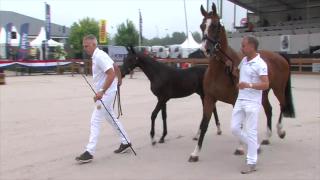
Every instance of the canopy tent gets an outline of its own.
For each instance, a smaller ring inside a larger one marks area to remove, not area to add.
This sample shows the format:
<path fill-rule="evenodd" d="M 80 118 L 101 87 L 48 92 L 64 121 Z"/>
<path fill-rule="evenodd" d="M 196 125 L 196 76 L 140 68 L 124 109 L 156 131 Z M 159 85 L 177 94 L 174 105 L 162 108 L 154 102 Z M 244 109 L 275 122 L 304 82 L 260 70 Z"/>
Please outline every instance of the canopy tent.
<path fill-rule="evenodd" d="M 6 58 L 6 44 L 5 46 L 6 40 L 6 33 L 5 28 L 1 27 L 0 32 L 0 59 L 4 58 L 2 59 Z"/>
<path fill-rule="evenodd" d="M 0 44 L 5 44 L 6 42 L 6 32 L 4 27 L 1 27 L 0 32 Z"/>
<path fill-rule="evenodd" d="M 189 32 L 188 35 L 187 39 L 180 45 L 181 47 L 182 54 L 181 52 L 182 59 L 183 58 L 188 58 L 188 55 L 193 52 L 200 48 L 201 45 L 196 42 L 193 37 L 191 32 Z"/>
<path fill-rule="evenodd" d="M 20 42 L 20 35 L 15 26 L 12 26 L 12 32 L 16 32 L 16 39 L 11 39 L 11 46 L 19 46 Z"/>
<path fill-rule="evenodd" d="M 46 35 L 44 27 L 41 27 L 39 34 L 34 40 L 30 42 L 30 46 L 37 47 L 41 47 L 44 40 L 45 42 L 46 38 Z M 49 42 L 48 43 L 49 47 L 63 46 L 63 43 L 60 43 L 51 39 L 47 41 Z"/>

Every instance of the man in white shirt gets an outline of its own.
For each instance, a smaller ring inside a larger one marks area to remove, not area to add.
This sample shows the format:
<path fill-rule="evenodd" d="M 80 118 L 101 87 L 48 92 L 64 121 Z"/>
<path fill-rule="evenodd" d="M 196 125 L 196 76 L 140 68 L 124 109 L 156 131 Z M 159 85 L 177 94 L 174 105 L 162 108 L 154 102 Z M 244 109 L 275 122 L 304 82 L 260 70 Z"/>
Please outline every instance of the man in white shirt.
<path fill-rule="evenodd" d="M 259 116 L 259 112 L 261 107 L 262 95 L 262 91 L 268 89 L 269 87 L 268 70 L 267 65 L 257 52 L 258 46 L 258 42 L 256 38 L 249 36 L 243 38 L 242 43 L 242 51 L 245 56 L 242 60 L 239 66 L 240 73 L 238 86 L 239 92 L 232 114 L 231 129 L 233 134 L 240 139 L 243 143 L 247 145 L 247 165 L 244 170 L 241 171 L 242 174 L 247 174 L 256 171 L 256 165 L 258 157 L 258 151 L 257 153 L 259 147 L 257 137 L 257 125 Z"/>
<path fill-rule="evenodd" d="M 120 138 L 121 143 L 119 148 L 113 152 L 118 153 L 123 152 L 131 146 L 130 141 L 122 125 L 115 115 L 112 105 L 116 94 L 118 81 L 115 77 L 114 64 L 113 60 L 108 56 L 108 54 L 101 50 L 97 46 L 97 38 L 93 35 L 88 35 L 83 38 L 83 47 L 86 53 L 90 56 L 92 56 L 92 67 L 93 79 L 94 87 L 96 92 L 96 96 L 94 96 L 94 102 L 97 104 L 92 114 L 91 121 L 91 126 L 90 133 L 89 142 L 86 147 L 85 152 L 76 158 L 76 160 L 83 163 L 92 161 L 96 148 L 101 122 L 106 119 L 113 127 L 117 132 Z M 107 112 L 100 101 L 101 99 L 107 109 Z"/>

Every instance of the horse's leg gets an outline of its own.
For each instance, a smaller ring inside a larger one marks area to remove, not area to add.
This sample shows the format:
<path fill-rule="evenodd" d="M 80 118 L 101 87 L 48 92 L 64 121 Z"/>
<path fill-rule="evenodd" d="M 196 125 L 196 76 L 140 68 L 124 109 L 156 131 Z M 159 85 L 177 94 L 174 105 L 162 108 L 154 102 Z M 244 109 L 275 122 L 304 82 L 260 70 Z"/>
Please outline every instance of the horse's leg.
<path fill-rule="evenodd" d="M 166 107 L 166 103 L 164 103 L 164 105 L 162 107 L 161 111 L 162 111 L 163 127 L 163 133 L 161 139 L 160 138 L 159 143 L 163 143 L 165 142 L 164 139 L 167 134 L 167 124 L 166 120 L 167 118 Z"/>
<path fill-rule="evenodd" d="M 222 133 L 220 125 L 220 121 L 219 120 L 216 106 L 214 106 L 213 111 L 214 116 L 217 129 L 217 135 L 221 135 Z"/>
<path fill-rule="evenodd" d="M 150 133 L 152 145 L 155 145 L 156 143 L 155 139 L 154 141 L 155 129 L 154 131 L 155 125 L 155 120 L 157 116 L 158 112 L 159 112 L 163 105 L 163 102 L 159 100 L 158 100 L 157 104 L 151 115 L 151 129 Z"/>
<path fill-rule="evenodd" d="M 220 123 L 217 112 L 216 106 L 214 106 L 213 111 L 212 111 L 214 115 L 216 125 L 217 129 L 217 134 L 220 135 L 222 134 L 221 128 L 220 127 Z M 193 139 L 193 140 L 197 141 L 199 138 L 201 130 L 200 131 L 201 123 L 199 127 L 199 128 L 196 134 Z M 204 105 L 204 97 L 200 95 L 202 103 L 203 107 Z M 202 119 L 201 124 L 203 120 L 204 119 Z"/>
<path fill-rule="evenodd" d="M 202 147 L 203 140 L 209 124 L 211 116 L 212 116 L 212 110 L 215 105 L 215 102 L 217 101 L 213 101 L 210 97 L 205 97 L 204 101 L 203 116 L 200 127 L 200 136 L 197 144 L 194 150 L 189 159 L 189 162 L 197 162 L 199 158 L 198 155 Z"/>
<path fill-rule="evenodd" d="M 261 143 L 261 145 L 269 145 L 270 143 L 270 139 L 272 135 L 272 107 L 269 101 L 268 96 L 270 89 L 263 91 L 262 103 L 265 113 L 265 114 L 267 118 L 267 129 L 266 136 Z"/>
<path fill-rule="evenodd" d="M 285 89 L 282 90 L 282 91 L 278 89 L 273 89 L 275 95 L 279 101 L 280 103 L 280 111 L 277 127 L 277 131 L 278 135 L 282 140 L 285 136 L 287 131 L 283 130 L 282 118 L 282 114 L 284 110 L 285 104 Z"/>

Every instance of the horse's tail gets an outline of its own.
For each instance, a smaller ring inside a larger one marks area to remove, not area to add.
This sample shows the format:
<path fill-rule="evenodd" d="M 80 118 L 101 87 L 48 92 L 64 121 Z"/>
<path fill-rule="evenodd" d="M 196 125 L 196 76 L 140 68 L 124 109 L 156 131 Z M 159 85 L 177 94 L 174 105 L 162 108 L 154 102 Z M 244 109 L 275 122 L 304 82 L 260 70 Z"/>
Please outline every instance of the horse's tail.
<path fill-rule="evenodd" d="M 289 67 L 289 75 L 286 86 L 285 91 L 285 106 L 282 111 L 284 116 L 284 117 L 288 117 L 295 118 L 295 111 L 292 97 L 291 84 L 291 79 L 290 64 L 290 60 L 286 55 L 282 54 L 280 55 L 287 60 Z"/>

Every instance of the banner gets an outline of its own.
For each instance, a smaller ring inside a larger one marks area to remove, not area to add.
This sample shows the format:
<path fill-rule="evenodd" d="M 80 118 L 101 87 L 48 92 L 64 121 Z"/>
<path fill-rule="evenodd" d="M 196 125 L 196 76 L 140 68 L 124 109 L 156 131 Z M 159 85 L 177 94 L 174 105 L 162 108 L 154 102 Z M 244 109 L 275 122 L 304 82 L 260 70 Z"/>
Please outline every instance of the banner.
<path fill-rule="evenodd" d="M 140 9 L 139 12 L 139 35 L 141 45 L 142 43 L 142 38 L 143 40 L 142 35 L 142 17 Z"/>
<path fill-rule="evenodd" d="M 26 59 L 26 58 L 28 54 L 29 45 L 28 40 L 29 24 L 30 23 L 25 23 L 21 25 L 20 35 L 21 34 L 19 49 L 18 53 L 18 60 L 22 60 Z"/>
<path fill-rule="evenodd" d="M 289 52 L 290 50 L 290 35 L 281 35 L 280 38 L 280 51 L 283 52 Z"/>
<path fill-rule="evenodd" d="M 45 22 L 46 36 L 46 40 L 49 40 L 51 37 L 50 38 L 51 34 L 51 17 L 50 8 L 50 4 L 49 6 L 46 2 L 45 5 Z"/>
<path fill-rule="evenodd" d="M 6 26 L 6 31 L 5 29 L 6 33 L 6 57 L 8 58 L 12 58 L 12 56 L 11 51 L 12 51 L 10 47 L 11 45 L 11 36 L 13 23 L 8 23 Z"/>
<path fill-rule="evenodd" d="M 100 44 L 104 44 L 107 43 L 107 37 L 106 26 L 106 22 L 107 24 L 106 20 L 100 20 L 99 25 L 99 42 Z"/>

